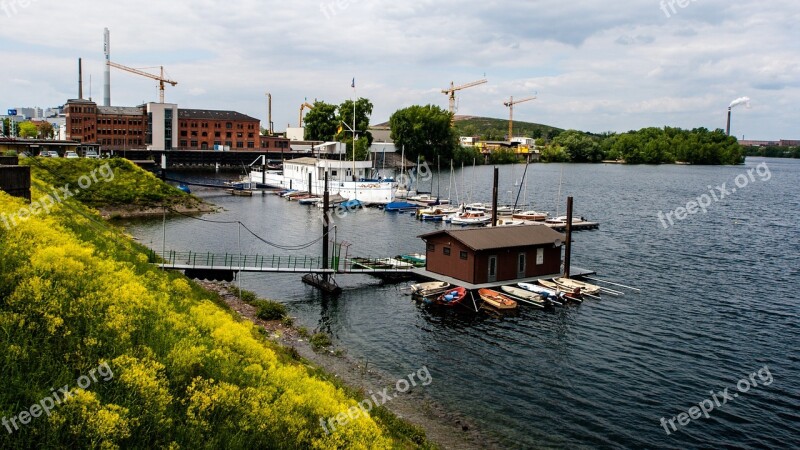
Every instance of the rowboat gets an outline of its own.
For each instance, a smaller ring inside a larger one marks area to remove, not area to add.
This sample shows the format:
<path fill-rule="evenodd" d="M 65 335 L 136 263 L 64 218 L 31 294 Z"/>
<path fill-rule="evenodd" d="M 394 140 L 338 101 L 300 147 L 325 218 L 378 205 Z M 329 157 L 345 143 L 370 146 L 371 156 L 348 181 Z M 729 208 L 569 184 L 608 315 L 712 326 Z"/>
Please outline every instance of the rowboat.
<path fill-rule="evenodd" d="M 412 284 L 411 287 L 412 294 L 418 295 L 423 297 L 427 297 L 441 294 L 447 290 L 450 286 L 450 284 L 446 282 L 426 282 L 424 283 Z"/>
<path fill-rule="evenodd" d="M 416 267 L 425 267 L 426 263 L 426 255 L 421 254 L 417 253 L 413 253 L 411 254 L 399 255 L 395 258 L 410 263 Z"/>
<path fill-rule="evenodd" d="M 478 292 L 482 300 L 494 308 L 505 310 L 518 308 L 517 302 L 505 295 L 493 290 L 487 289 L 480 289 Z"/>
<path fill-rule="evenodd" d="M 557 290 L 549 289 L 539 285 L 527 283 L 518 283 L 519 287 L 532 292 L 538 294 L 547 299 L 553 303 L 558 305 L 562 305 L 565 299 L 563 293 Z"/>
<path fill-rule="evenodd" d="M 544 287 L 562 294 L 563 297 L 570 300 L 578 302 L 582 302 L 581 289 L 579 288 L 569 289 L 571 288 L 566 288 L 555 282 L 546 280 L 538 280 L 538 283 Z"/>
<path fill-rule="evenodd" d="M 563 278 L 554 278 L 553 281 L 560 285 L 565 287 L 566 290 L 573 290 L 576 288 L 580 288 L 582 293 L 593 295 L 599 295 L 601 291 L 600 287 L 595 285 L 575 280 L 561 277 Z"/>
<path fill-rule="evenodd" d="M 315 204 L 320 201 L 322 201 L 322 199 L 318 197 L 308 197 L 306 198 L 302 198 L 298 200 L 298 203 L 304 205 L 308 205 Z"/>
<path fill-rule="evenodd" d="M 548 216 L 548 212 L 539 212 L 530 210 L 532 211 L 526 211 L 513 214 L 512 216 L 514 219 L 534 221 L 545 221 Z"/>
<path fill-rule="evenodd" d="M 418 205 L 402 201 L 397 202 L 392 202 L 384 206 L 384 210 L 388 212 L 396 212 L 415 211 L 420 206 Z"/>
<path fill-rule="evenodd" d="M 438 296 L 434 301 L 435 303 L 439 305 L 448 307 L 452 307 L 457 305 L 463 301 L 467 294 L 467 290 L 462 287 L 456 287 L 445 292 Z"/>
<path fill-rule="evenodd" d="M 550 302 L 540 295 L 527 290 L 511 286 L 502 286 L 501 290 L 505 293 L 522 301 L 525 303 L 542 308 L 550 306 Z"/>

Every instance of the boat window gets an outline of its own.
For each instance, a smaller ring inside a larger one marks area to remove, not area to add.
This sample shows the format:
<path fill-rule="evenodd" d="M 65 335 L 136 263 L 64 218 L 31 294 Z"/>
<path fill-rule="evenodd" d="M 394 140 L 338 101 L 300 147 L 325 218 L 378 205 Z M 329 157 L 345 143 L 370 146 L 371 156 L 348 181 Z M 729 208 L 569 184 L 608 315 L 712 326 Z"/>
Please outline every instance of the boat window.
<path fill-rule="evenodd" d="M 468 258 L 468 252 L 465 251 L 461 251 L 460 254 L 460 259 L 465 260 L 469 259 Z"/>
<path fill-rule="evenodd" d="M 443 247 L 443 254 L 449 256 L 451 255 L 451 248 L 449 247 Z"/>

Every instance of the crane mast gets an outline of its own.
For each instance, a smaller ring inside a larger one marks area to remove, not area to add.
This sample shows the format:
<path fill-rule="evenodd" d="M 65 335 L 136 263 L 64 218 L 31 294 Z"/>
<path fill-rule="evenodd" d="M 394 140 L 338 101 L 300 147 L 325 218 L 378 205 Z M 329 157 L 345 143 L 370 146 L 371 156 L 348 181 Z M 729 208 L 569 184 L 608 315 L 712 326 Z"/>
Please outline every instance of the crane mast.
<path fill-rule="evenodd" d="M 455 92 L 461 90 L 483 84 L 489 81 L 485 79 L 481 79 L 476 81 L 457 86 L 451 81 L 449 88 L 442 89 L 442 93 L 449 96 L 449 110 L 452 116 L 451 119 L 451 127 L 454 122 L 455 106 Z"/>
<path fill-rule="evenodd" d="M 514 100 L 513 95 L 508 102 L 504 102 L 504 106 L 509 107 L 509 118 L 508 139 L 510 142 L 513 137 L 513 109 L 514 105 L 525 102 L 533 100 L 537 98 L 536 96 L 527 97 L 522 99 Z"/>

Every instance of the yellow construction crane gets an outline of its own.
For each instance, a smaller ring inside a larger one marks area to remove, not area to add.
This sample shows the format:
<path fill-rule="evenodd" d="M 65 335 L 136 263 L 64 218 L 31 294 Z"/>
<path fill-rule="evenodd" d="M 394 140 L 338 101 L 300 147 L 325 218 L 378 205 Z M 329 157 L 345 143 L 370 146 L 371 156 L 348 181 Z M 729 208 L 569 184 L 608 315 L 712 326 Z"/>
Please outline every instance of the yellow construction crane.
<path fill-rule="evenodd" d="M 312 109 L 314 108 L 314 106 L 308 102 L 304 102 L 300 107 L 299 118 L 298 127 L 302 127 L 303 125 L 303 112 L 305 108 Z"/>
<path fill-rule="evenodd" d="M 451 81 L 450 87 L 446 89 L 442 89 L 442 93 L 449 96 L 449 110 L 453 117 L 451 120 L 451 126 L 454 121 L 455 109 L 455 93 L 456 91 L 472 87 L 489 82 L 485 78 L 480 80 L 458 86 L 454 86 L 454 82 Z"/>
<path fill-rule="evenodd" d="M 521 99 L 514 100 L 513 95 L 508 102 L 504 102 L 504 106 L 508 107 L 510 113 L 509 120 L 509 124 L 508 139 L 510 142 L 513 137 L 513 108 L 515 104 L 517 104 L 533 100 L 537 98 L 536 96 L 529 97 Z"/>
<path fill-rule="evenodd" d="M 163 66 L 160 66 L 160 75 L 155 75 L 133 68 L 132 68 L 107 60 L 108 66 L 153 79 L 159 81 L 159 102 L 164 104 L 164 92 L 165 82 L 173 86 L 177 85 L 177 82 L 165 78 Z"/>

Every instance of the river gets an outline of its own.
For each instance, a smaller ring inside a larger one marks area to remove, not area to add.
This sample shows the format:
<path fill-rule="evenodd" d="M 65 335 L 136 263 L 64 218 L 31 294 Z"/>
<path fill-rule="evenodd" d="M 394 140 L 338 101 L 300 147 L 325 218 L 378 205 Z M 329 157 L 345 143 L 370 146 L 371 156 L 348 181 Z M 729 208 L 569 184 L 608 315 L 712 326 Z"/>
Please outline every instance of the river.
<path fill-rule="evenodd" d="M 400 378 L 425 365 L 434 379 L 425 392 L 440 403 L 471 418 L 508 448 L 708 448 L 712 447 L 785 448 L 800 446 L 800 336 L 797 286 L 800 261 L 800 160 L 748 158 L 746 165 L 733 167 L 536 164 L 528 167 L 527 197 L 538 209 L 563 214 L 567 195 L 575 197 L 575 214 L 600 223 L 600 230 L 575 233 L 572 264 L 597 271 L 602 278 L 641 288 L 642 292 L 586 301 L 581 305 L 546 312 L 523 307 L 518 315 L 501 317 L 482 313 L 439 311 L 416 303 L 397 285 L 385 285 L 367 276 L 354 275 L 337 277 L 345 292 L 333 300 L 300 283 L 299 275 L 244 274 L 241 286 L 285 303 L 301 325 L 328 332 L 351 355 Z M 234 197 L 199 188 L 195 193 L 226 210 L 207 219 L 241 222 L 267 240 L 290 246 L 312 241 L 321 234 L 320 211 L 273 196 Z M 382 257 L 425 250 L 418 236 L 444 225 L 416 222 L 411 215 L 366 208 L 335 219 L 337 241 L 347 241 L 349 255 Z M 216 224 L 178 216 L 166 222 L 167 249 L 183 251 L 242 252 L 250 254 L 287 255 L 291 252 L 271 248 L 234 225 Z M 451 178 L 457 181 L 459 200 L 490 201 L 492 168 L 468 168 L 422 184 L 446 195 Z M 162 249 L 162 220 L 125 222 L 125 227 L 144 244 Z M 501 202 L 515 195 L 525 166 L 500 166 Z M 692 214 L 674 210 L 698 198 L 710 204 Z M 320 244 L 294 254 L 320 255 Z M 695 406 L 715 408 L 699 418 Z"/>

